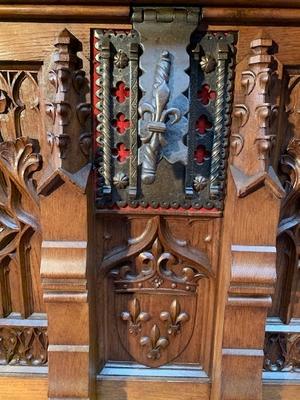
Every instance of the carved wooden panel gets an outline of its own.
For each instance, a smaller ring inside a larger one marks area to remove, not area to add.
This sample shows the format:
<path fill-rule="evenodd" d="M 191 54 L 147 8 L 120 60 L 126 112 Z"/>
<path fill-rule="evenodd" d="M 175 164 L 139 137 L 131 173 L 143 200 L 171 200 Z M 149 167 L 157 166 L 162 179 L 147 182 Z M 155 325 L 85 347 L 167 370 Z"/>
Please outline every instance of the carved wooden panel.
<path fill-rule="evenodd" d="M 107 216 L 103 221 L 104 257 L 99 269 L 99 304 L 105 304 L 107 315 L 99 308 L 99 341 L 106 346 L 107 359 L 118 361 L 134 361 L 152 367 L 156 367 L 170 363 L 193 363 L 204 368 L 208 373 L 209 367 L 209 345 L 212 332 L 213 299 L 216 265 L 218 256 L 215 248 L 212 244 L 213 238 L 217 239 L 218 220 L 202 221 L 196 218 L 184 219 L 176 217 L 111 217 Z M 107 323 L 107 331 L 103 334 L 103 323 Z M 199 342 L 199 334 L 204 340 Z M 117 235 L 114 227 L 118 227 Z M 104 300 L 103 295 L 108 296 Z"/>
<path fill-rule="evenodd" d="M 34 152 L 32 143 L 28 139 L 19 138 L 15 141 L 7 141 L 0 144 L 1 198 L 1 212 L 0 216 L 1 220 L 1 316 L 7 316 L 13 312 L 19 313 L 22 317 L 28 317 L 37 309 L 34 296 L 35 284 L 34 280 L 38 278 L 38 270 L 34 271 L 32 264 L 33 260 L 31 250 L 31 239 L 35 233 L 39 236 L 39 211 L 34 183 L 31 176 L 40 166 L 41 160 L 39 155 Z"/>
<path fill-rule="evenodd" d="M 40 313 L 39 318 L 45 318 L 45 311 L 42 299 L 40 275 L 40 260 L 41 236 L 39 203 L 36 189 L 37 185 L 34 174 L 42 168 L 39 143 L 43 132 L 40 108 L 40 73 L 41 63 L 25 62 L 1 62 L 0 67 L 0 132 L 1 136 L 0 151 L 0 316 L 6 319 L 4 325 L 0 331 L 0 364 L 41 365 L 47 363 L 47 328 L 38 327 L 38 323 L 33 323 L 31 317 Z M 17 318 L 18 326 L 13 326 Z M 23 318 L 24 326 L 20 324 Z"/>
<path fill-rule="evenodd" d="M 46 364 L 48 360 L 47 349 L 48 345 L 47 328 L 33 327 L 18 327 L 9 326 L 5 327 L 0 327 L 0 365 L 24 365 L 37 366 Z"/>
<path fill-rule="evenodd" d="M 278 160 L 278 168 L 280 176 L 286 191 L 286 197 L 282 204 L 281 214 L 278 232 L 277 251 L 278 249 L 277 266 L 277 273 L 278 277 L 274 296 L 273 297 L 273 306 L 269 313 L 270 316 L 279 316 L 284 323 L 289 323 L 291 319 L 300 317 L 299 298 L 300 278 L 298 262 L 299 256 L 299 218 L 298 214 L 300 163 L 300 142 L 299 119 L 300 79 L 298 68 L 287 67 L 284 72 L 284 77 L 282 85 L 282 93 L 281 106 L 279 111 L 280 121 L 279 129 L 285 133 L 278 141 L 275 155 Z"/>
<path fill-rule="evenodd" d="M 42 132 L 42 119 L 40 111 L 40 91 L 38 83 L 39 72 L 41 65 L 40 63 L 0 63 L 0 131 L 2 140 L 11 140 L 23 136 L 29 136 L 34 139 L 40 139 Z"/>

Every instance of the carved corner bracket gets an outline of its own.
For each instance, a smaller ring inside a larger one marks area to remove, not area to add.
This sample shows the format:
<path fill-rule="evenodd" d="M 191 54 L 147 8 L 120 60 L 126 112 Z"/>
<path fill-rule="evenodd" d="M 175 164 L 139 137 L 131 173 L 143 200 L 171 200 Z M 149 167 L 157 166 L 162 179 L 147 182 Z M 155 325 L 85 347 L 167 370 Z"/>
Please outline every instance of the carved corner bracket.
<path fill-rule="evenodd" d="M 82 61 L 76 54 L 83 49 L 79 40 L 65 28 L 58 36 L 54 44 L 56 49 L 53 55 L 53 67 L 49 72 L 49 84 L 52 89 L 53 95 L 52 101 L 46 102 L 47 126 L 47 141 L 49 146 L 50 156 L 50 167 L 46 171 L 39 189 L 40 194 L 47 194 L 65 182 L 69 182 L 75 185 L 80 190 L 84 192 L 91 166 L 89 163 L 92 137 L 90 123 L 91 106 L 86 101 L 86 96 L 89 90 L 89 85 L 82 67 Z"/>
<path fill-rule="evenodd" d="M 234 106 L 234 130 L 231 141 L 232 157 L 230 168 L 236 187 L 238 196 L 243 197 L 263 186 L 268 187 L 275 196 L 279 198 L 283 197 L 285 193 L 278 178 L 271 165 L 271 150 L 275 140 L 274 127 L 274 123 L 277 113 L 277 109 L 272 92 L 275 74 L 274 59 L 270 53 L 273 47 L 273 41 L 262 33 L 260 37 L 252 41 L 250 45 L 252 53 L 248 60 L 248 69 L 242 72 L 240 78 L 240 88 L 238 101 Z"/>

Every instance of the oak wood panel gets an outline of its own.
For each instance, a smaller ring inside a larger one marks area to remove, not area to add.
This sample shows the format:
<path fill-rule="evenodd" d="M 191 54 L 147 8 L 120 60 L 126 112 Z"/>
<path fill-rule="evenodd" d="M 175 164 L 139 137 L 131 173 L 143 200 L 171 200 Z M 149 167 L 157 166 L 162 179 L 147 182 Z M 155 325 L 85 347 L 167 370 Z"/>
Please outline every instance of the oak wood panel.
<path fill-rule="evenodd" d="M 210 385 L 203 383 L 198 388 L 192 395 L 197 397 L 189 397 L 193 392 L 190 391 L 191 383 L 172 382 L 169 394 L 165 382 L 151 382 L 149 387 L 149 381 L 145 382 L 137 381 L 119 382 L 107 380 L 97 381 L 98 400 L 139 400 L 142 398 L 145 400 L 178 400 L 178 398 L 185 400 L 207 400 L 210 392 Z M 48 380 L 46 376 L 38 377 L 31 375 L 25 377 L 15 376 L 0 376 L 0 400 L 47 400 L 47 388 Z M 263 386 L 263 400 L 295 400 L 299 398 L 300 392 L 300 385 L 286 384 L 283 385 L 267 382 Z M 116 397 L 102 397 L 107 395 Z M 139 394 L 134 395 L 135 392 Z"/>
<path fill-rule="evenodd" d="M 131 380 L 124 381 L 104 380 L 98 382 L 97 386 L 98 390 L 98 399 L 105 400 L 138 400 L 142 399 L 147 400 L 209 400 L 210 386 L 209 384 L 197 384 L 194 382 L 167 382 L 169 383 L 154 381 L 129 381 Z"/>

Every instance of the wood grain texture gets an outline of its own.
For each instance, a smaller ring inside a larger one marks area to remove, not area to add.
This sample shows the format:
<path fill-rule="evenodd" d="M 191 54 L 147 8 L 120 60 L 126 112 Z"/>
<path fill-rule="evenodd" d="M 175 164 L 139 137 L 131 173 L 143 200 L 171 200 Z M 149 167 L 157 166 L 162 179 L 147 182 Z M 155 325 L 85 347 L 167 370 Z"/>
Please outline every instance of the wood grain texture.
<path fill-rule="evenodd" d="M 135 6 L 152 5 L 169 5 L 173 6 L 175 5 L 182 6 L 182 0 L 166 0 L 162 3 L 158 0 L 153 0 L 150 2 L 146 0 L 14 0 L 14 4 L 43 4 L 47 5 L 52 4 L 83 5 L 97 5 L 99 6 L 112 4 L 116 6 L 127 5 Z M 212 6 L 235 7 L 276 7 L 292 8 L 300 6 L 299 0 L 249 0 L 201 0 L 201 6 Z M 188 0 L 185 5 L 186 6 L 190 5 L 197 6 L 199 5 L 199 0 Z M 0 4 L 11 4 L 10 0 L 0 0 Z"/>
<path fill-rule="evenodd" d="M 146 400 L 177 400 L 179 395 L 182 400 L 209 400 L 210 384 L 203 384 L 197 389 L 192 388 L 193 383 L 171 383 L 170 391 L 164 382 L 119 382 L 109 381 L 97 381 L 97 400 L 139 400 L 141 397 Z M 26 377 L 12 376 L 0 376 L 0 387 L 1 391 L 0 400 L 47 400 L 47 377 L 37 377 L 30 375 Z M 262 400 L 294 400 L 298 398 L 300 393 L 300 385 L 281 385 L 268 382 L 263 384 L 263 395 Z"/>
<path fill-rule="evenodd" d="M 280 25 L 282 26 L 294 24 L 298 24 L 300 20 L 300 10 L 296 8 L 251 8 L 227 8 L 207 7 L 202 8 L 202 14 L 204 22 L 221 24 L 228 23 L 243 25 L 258 24 L 265 26 L 267 25 L 272 26 Z"/>
<path fill-rule="evenodd" d="M 81 21 L 116 21 L 118 20 L 129 21 L 129 7 L 123 6 L 113 7 L 115 6 L 96 6 L 76 5 L 72 6 L 57 4 L 59 5 L 30 5 L 0 5 L 0 15 L 3 20 L 32 21 L 37 21 L 39 22 L 52 20 L 57 21 L 68 21 L 72 20 Z"/>

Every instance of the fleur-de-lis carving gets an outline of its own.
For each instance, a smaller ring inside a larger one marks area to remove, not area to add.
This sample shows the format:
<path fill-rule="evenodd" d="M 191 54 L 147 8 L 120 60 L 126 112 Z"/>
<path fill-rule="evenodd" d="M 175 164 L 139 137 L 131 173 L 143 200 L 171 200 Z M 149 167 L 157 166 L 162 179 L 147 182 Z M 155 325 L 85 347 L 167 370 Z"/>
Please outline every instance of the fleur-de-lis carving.
<path fill-rule="evenodd" d="M 165 145 L 164 133 L 166 132 L 166 122 L 169 116 L 173 116 L 171 124 L 178 122 L 181 118 L 181 111 L 177 108 L 166 108 L 170 95 L 170 91 L 168 84 L 171 62 L 169 52 L 163 51 L 160 57 L 160 60 L 157 66 L 156 72 L 154 80 L 153 99 L 152 104 L 145 102 L 139 108 L 139 112 L 143 120 L 146 114 L 150 114 L 150 120 L 146 125 L 146 129 L 140 133 L 142 143 L 145 145 L 142 163 L 142 170 L 141 178 L 144 184 L 151 184 L 155 181 L 156 170 L 160 154 L 160 148 Z"/>
<path fill-rule="evenodd" d="M 147 355 L 148 359 L 156 360 L 160 358 L 161 354 L 161 349 L 165 349 L 169 345 L 169 341 L 166 337 L 160 336 L 160 330 L 159 328 L 155 323 L 152 328 L 150 333 L 150 337 L 148 336 L 143 336 L 140 340 L 141 347 L 142 346 L 149 346 L 149 351 Z"/>
<path fill-rule="evenodd" d="M 189 320 L 189 315 L 185 312 L 181 312 L 181 308 L 180 304 L 176 298 L 175 300 L 173 300 L 170 307 L 170 311 L 162 311 L 160 314 L 160 319 L 163 321 L 167 321 L 168 323 L 168 334 L 176 336 L 181 330 L 183 324 Z"/>
<path fill-rule="evenodd" d="M 137 335 L 141 330 L 141 328 L 142 322 L 146 322 L 146 321 L 150 320 L 150 314 L 146 312 L 141 311 L 140 303 L 138 299 L 135 298 L 131 303 L 130 306 L 130 311 L 125 311 L 121 313 L 121 317 L 124 321 L 128 321 L 129 325 L 129 330 L 130 334 Z"/>

